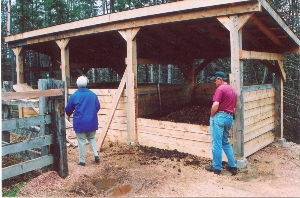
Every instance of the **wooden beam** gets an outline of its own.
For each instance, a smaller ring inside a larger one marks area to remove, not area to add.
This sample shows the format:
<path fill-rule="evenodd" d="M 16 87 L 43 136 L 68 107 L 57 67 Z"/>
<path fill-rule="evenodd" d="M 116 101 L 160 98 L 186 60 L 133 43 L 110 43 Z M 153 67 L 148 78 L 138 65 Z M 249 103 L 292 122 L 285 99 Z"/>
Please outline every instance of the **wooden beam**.
<path fill-rule="evenodd" d="M 285 57 L 284 54 L 272 53 L 263 52 L 251 51 L 240 50 L 239 55 L 239 59 L 249 59 L 266 60 L 274 60 L 283 61 Z"/>
<path fill-rule="evenodd" d="M 111 122 L 116 108 L 119 101 L 121 95 L 124 89 L 125 84 L 126 80 L 127 71 L 126 69 L 119 85 L 117 92 L 114 96 L 113 99 L 112 104 L 110 108 L 110 110 L 106 117 L 105 123 L 100 134 L 98 138 L 97 143 L 99 149 L 98 150 L 100 151 L 107 133 L 109 127 Z"/>
<path fill-rule="evenodd" d="M 20 41 L 20 42 L 15 45 L 23 45 L 43 42 L 71 37 L 103 32 L 126 29 L 130 28 L 147 26 L 151 25 L 196 19 L 227 15 L 230 14 L 239 14 L 257 11 L 261 11 L 260 3 L 248 0 L 240 1 L 239 0 L 225 1 L 221 2 L 223 7 L 213 8 L 211 6 L 220 4 L 220 2 L 195 0 L 193 1 L 181 1 L 185 6 L 179 6 L 179 2 L 159 5 L 164 7 L 157 8 L 159 6 L 153 6 L 127 11 L 126 12 L 136 13 L 129 17 L 130 16 L 125 17 L 124 12 L 115 13 L 68 23 L 50 27 L 5 37 L 5 42 Z M 192 8 L 206 8 L 205 10 L 199 11 L 193 11 Z M 179 12 L 190 8 L 191 12 L 185 13 Z M 245 4 L 232 5 L 232 3 L 238 3 L 245 2 Z M 159 15 L 160 13 L 163 9 L 163 15 Z M 22 41 L 23 39 L 27 39 L 25 43 Z M 169 13 L 166 17 L 165 13 Z M 133 18 L 136 20 L 128 20 Z M 209 6 L 211 9 L 207 10 Z M 144 19 L 141 14 L 145 17 Z"/>
<path fill-rule="evenodd" d="M 261 4 L 261 6 L 265 8 L 265 9 L 276 21 L 280 26 L 294 41 L 299 47 L 300 45 L 300 41 L 298 37 L 296 35 L 282 19 L 277 13 L 270 5 L 266 0 L 258 0 Z"/>
<path fill-rule="evenodd" d="M 283 64 L 283 60 L 277 60 L 275 63 L 275 64 L 279 69 L 281 76 L 282 77 L 285 82 L 286 80 L 286 74 L 284 70 Z"/>
<path fill-rule="evenodd" d="M 23 47 L 14 47 L 16 48 L 12 48 L 12 49 L 16 56 L 16 68 L 17 80 L 17 84 L 22 83 L 24 83 L 24 74 L 23 57 Z"/>
<path fill-rule="evenodd" d="M 199 75 L 197 74 L 204 69 L 207 65 L 215 59 L 216 58 L 207 58 L 209 59 L 205 59 L 200 65 L 199 64 L 195 70 L 195 75 Z"/>
<path fill-rule="evenodd" d="M 38 90 L 34 91 L 20 92 L 10 92 L 2 93 L 2 100 L 22 99 L 36 98 L 38 97 L 55 96 L 62 96 L 63 94 L 63 90 L 59 89 L 50 89 L 48 90 L 41 90 L 43 91 Z"/>
<path fill-rule="evenodd" d="M 284 45 L 281 42 L 273 32 L 269 30 L 269 28 L 265 25 L 254 15 L 252 15 L 251 19 L 250 19 L 252 23 L 258 27 L 264 34 L 268 36 L 268 38 L 272 40 L 273 42 L 282 47 Z"/>
<path fill-rule="evenodd" d="M 244 158 L 244 108 L 243 85 L 243 62 L 239 58 L 239 52 L 242 48 L 242 31 L 238 29 L 238 15 L 234 15 L 230 17 L 230 35 L 231 57 L 231 70 L 230 79 L 231 85 L 237 94 L 237 100 L 235 114 L 235 118 L 233 126 L 233 149 L 236 156 L 237 160 L 240 160 Z"/>

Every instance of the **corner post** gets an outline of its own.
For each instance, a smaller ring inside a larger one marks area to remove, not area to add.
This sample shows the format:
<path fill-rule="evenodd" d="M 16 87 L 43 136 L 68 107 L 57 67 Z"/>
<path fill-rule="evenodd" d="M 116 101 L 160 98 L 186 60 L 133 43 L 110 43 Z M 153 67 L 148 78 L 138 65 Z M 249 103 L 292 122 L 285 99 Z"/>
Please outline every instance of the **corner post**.
<path fill-rule="evenodd" d="M 283 146 L 286 146 L 286 141 L 284 137 L 283 139 L 283 78 L 279 73 L 275 73 L 275 79 L 274 83 L 275 91 L 275 124 L 276 122 L 275 131 L 275 141 L 276 141 Z"/>
<path fill-rule="evenodd" d="M 232 84 L 231 85 L 237 93 L 237 101 L 235 113 L 235 119 L 233 123 L 233 149 L 236 157 L 237 163 L 237 168 L 244 168 L 247 162 L 244 156 L 244 108 L 243 85 L 243 61 L 239 59 L 239 52 L 242 48 L 242 31 L 239 27 L 238 21 L 239 17 L 236 15 L 229 17 L 230 42 L 231 50 L 231 73 L 230 77 L 233 79 L 230 79 Z"/>
<path fill-rule="evenodd" d="M 3 117 L 1 118 L 6 119 L 11 119 L 12 117 L 12 106 L 10 105 L 2 105 L 2 113 Z M 3 84 L 3 92 L 12 92 L 13 86 L 13 82 L 11 81 L 4 81 Z M 2 141 L 9 143 L 10 141 L 10 132 L 8 131 L 2 131 Z"/>
<path fill-rule="evenodd" d="M 53 166 L 54 170 L 57 171 L 61 178 L 66 178 L 68 175 L 67 150 L 66 137 L 65 112 L 64 108 L 65 106 L 64 97 L 62 96 L 56 96 L 58 97 L 53 97 L 52 100 L 53 104 L 50 106 L 52 107 L 51 112 L 52 119 L 53 125 L 52 123 L 53 142 L 53 146 L 51 149 L 51 151 L 54 157 L 54 161 Z M 64 89 L 64 82 L 59 80 L 53 80 L 52 84 L 54 89 Z"/>

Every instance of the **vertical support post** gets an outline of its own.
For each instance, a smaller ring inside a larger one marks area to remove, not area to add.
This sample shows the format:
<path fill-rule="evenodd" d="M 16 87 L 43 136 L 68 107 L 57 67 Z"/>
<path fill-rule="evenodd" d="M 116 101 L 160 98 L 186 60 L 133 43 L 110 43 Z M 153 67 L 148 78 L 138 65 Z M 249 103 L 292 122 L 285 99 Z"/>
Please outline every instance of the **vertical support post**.
<path fill-rule="evenodd" d="M 242 48 L 242 30 L 239 29 L 238 18 L 237 14 L 229 17 L 230 26 L 230 35 L 231 57 L 231 70 L 232 74 L 230 76 L 231 85 L 237 93 L 237 101 L 235 113 L 235 119 L 233 125 L 233 148 L 237 161 L 237 168 L 243 168 L 246 164 L 244 156 L 244 108 L 243 85 L 243 61 L 239 59 L 239 52 Z"/>
<path fill-rule="evenodd" d="M 67 86 L 71 85 L 70 84 L 70 73 L 69 56 L 69 49 L 68 44 L 70 39 L 63 39 L 56 41 L 56 42 L 59 47 L 61 51 L 61 66 L 62 80 L 66 83 L 65 87 L 68 88 Z M 65 95 L 65 103 L 67 102 L 67 98 Z"/>
<path fill-rule="evenodd" d="M 283 80 L 281 75 L 279 74 L 281 73 L 275 73 L 275 80 L 274 84 L 275 88 L 275 124 L 276 122 L 275 131 L 275 138 L 282 146 L 286 146 L 286 141 L 283 137 Z"/>
<path fill-rule="evenodd" d="M 61 64 L 62 76 L 62 80 L 64 81 L 66 80 L 66 76 L 70 77 L 70 73 L 69 60 L 69 50 L 68 43 L 70 39 L 63 39 L 56 41 L 56 42 L 59 47 L 61 51 Z"/>
<path fill-rule="evenodd" d="M 39 115 L 45 115 L 47 111 L 47 98 L 45 97 L 39 97 Z M 48 84 L 49 80 L 45 79 L 39 79 L 38 84 L 38 89 L 41 90 L 45 90 L 47 89 L 49 85 Z M 45 136 L 46 134 L 46 128 L 45 124 L 41 124 L 40 127 L 40 131 L 39 136 Z M 49 154 L 49 150 L 47 146 L 43 146 L 45 147 L 41 147 L 41 156 L 44 156 Z M 47 166 L 42 168 L 42 172 L 44 173 L 48 171 L 48 167 Z"/>
<path fill-rule="evenodd" d="M 136 115 L 138 115 L 137 92 L 137 51 L 136 36 L 139 30 L 139 28 L 134 28 L 132 29 L 128 29 L 120 31 L 119 32 L 124 39 L 126 40 L 127 44 L 127 56 L 126 60 L 127 68 L 126 89 L 127 97 L 127 126 L 128 140 L 127 144 L 135 145 L 137 140 L 136 127 Z"/>
<path fill-rule="evenodd" d="M 16 68 L 17 80 L 17 84 L 25 83 L 24 82 L 24 76 L 23 55 L 23 47 L 14 47 L 16 48 L 12 48 L 13 52 L 15 53 L 16 59 Z"/>
<path fill-rule="evenodd" d="M 188 62 L 188 84 L 192 86 L 193 88 L 194 86 L 196 77 L 195 74 L 195 68 L 194 61 L 192 60 Z"/>
<path fill-rule="evenodd" d="M 5 119 L 11 119 L 12 117 L 12 109 L 11 105 L 2 105 L 2 115 L 3 113 L 2 118 Z M 3 92 L 12 92 L 13 86 L 13 82 L 11 81 L 4 81 L 3 84 Z M 10 141 L 10 132 L 6 131 L 2 131 L 2 141 L 7 142 L 9 143 Z"/>
<path fill-rule="evenodd" d="M 66 134 L 65 117 L 65 113 L 64 106 L 65 108 L 64 96 L 59 96 L 57 97 L 53 97 L 52 100 L 53 104 L 51 106 L 51 112 L 53 124 L 51 125 L 52 127 L 53 139 L 54 140 L 53 144 L 51 148 L 51 152 L 53 153 L 54 159 L 53 167 L 55 171 L 57 171 L 61 178 L 66 178 L 68 175 L 67 150 L 66 143 Z M 59 88 L 64 89 L 64 81 L 54 80 L 53 83 L 52 88 Z"/>

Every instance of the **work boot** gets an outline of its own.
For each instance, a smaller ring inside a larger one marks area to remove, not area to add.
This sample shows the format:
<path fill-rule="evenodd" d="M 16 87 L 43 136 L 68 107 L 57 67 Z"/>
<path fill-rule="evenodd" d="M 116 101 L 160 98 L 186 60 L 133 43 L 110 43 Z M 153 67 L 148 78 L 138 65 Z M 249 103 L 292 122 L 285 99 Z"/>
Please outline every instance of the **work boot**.
<path fill-rule="evenodd" d="M 237 167 L 232 167 L 226 166 L 226 168 L 230 173 L 231 171 L 232 175 L 236 175 L 238 172 Z"/>
<path fill-rule="evenodd" d="M 219 170 L 215 169 L 212 165 L 206 165 L 205 168 L 207 171 L 212 172 L 215 174 L 219 175 L 221 172 L 221 170 Z"/>
<path fill-rule="evenodd" d="M 81 162 L 78 162 L 78 165 L 85 166 L 85 163 Z"/>
<path fill-rule="evenodd" d="M 95 156 L 95 162 L 98 163 L 100 162 L 100 160 L 99 156 Z"/>

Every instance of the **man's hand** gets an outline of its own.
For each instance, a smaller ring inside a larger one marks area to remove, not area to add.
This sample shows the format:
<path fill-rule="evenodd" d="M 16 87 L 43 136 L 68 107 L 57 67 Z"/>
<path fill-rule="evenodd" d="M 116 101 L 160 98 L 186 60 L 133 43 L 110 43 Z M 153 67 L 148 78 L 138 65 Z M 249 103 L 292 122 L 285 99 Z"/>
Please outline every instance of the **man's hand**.
<path fill-rule="evenodd" d="M 211 110 L 210 118 L 211 117 L 215 116 L 214 115 L 217 111 L 219 106 L 219 102 L 215 101 L 214 100 Z"/>

